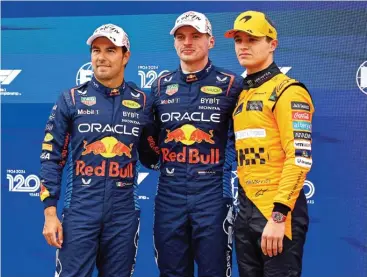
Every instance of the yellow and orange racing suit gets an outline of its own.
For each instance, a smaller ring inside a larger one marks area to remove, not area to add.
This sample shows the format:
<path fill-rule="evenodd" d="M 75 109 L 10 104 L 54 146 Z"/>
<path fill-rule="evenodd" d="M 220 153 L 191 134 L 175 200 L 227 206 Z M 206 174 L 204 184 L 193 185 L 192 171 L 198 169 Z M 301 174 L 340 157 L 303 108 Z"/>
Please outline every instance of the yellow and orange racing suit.
<path fill-rule="evenodd" d="M 280 210 L 283 206 L 283 213 L 291 212 L 287 215 L 285 235 L 292 240 L 291 216 L 297 199 L 303 186 L 307 174 L 312 166 L 311 143 L 312 118 L 314 111 L 313 103 L 309 93 L 304 85 L 280 72 L 274 62 L 261 77 L 248 80 L 248 86 L 242 91 L 233 114 L 238 167 L 237 167 L 239 182 L 247 197 L 258 209 L 266 219 L 270 218 L 273 211 Z"/>

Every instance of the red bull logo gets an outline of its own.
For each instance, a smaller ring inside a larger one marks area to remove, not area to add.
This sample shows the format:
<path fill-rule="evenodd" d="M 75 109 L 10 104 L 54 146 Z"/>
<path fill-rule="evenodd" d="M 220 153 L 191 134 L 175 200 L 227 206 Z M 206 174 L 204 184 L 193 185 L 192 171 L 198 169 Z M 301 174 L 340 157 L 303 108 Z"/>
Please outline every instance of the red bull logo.
<path fill-rule="evenodd" d="M 119 162 L 115 162 L 111 161 L 106 171 L 106 161 L 102 161 L 101 165 L 93 167 L 94 166 L 87 166 L 84 161 L 79 160 L 77 161 L 76 162 L 76 176 L 97 176 L 101 177 L 105 176 L 112 177 L 129 178 L 133 178 L 134 177 L 133 172 L 133 168 L 132 163 L 130 163 L 126 166 L 122 168 L 120 168 Z"/>
<path fill-rule="evenodd" d="M 128 146 L 114 138 L 115 137 L 106 137 L 101 140 L 93 142 L 88 144 L 87 141 L 84 141 L 84 150 L 81 155 L 87 155 L 91 153 L 95 155 L 100 155 L 106 158 L 111 158 L 117 155 L 118 156 L 122 156 L 124 155 L 131 159 L 131 154 L 133 143 L 132 143 Z"/>
<path fill-rule="evenodd" d="M 132 143 L 128 146 L 113 137 L 106 137 L 102 139 L 88 144 L 87 141 L 84 141 L 84 150 L 81 155 L 95 154 L 93 155 L 100 155 L 106 158 L 111 158 L 117 156 L 122 156 L 124 155 L 130 158 L 132 157 L 131 153 L 133 145 Z M 124 168 L 120 168 L 120 164 L 117 162 L 110 161 L 107 169 L 106 166 L 107 161 L 103 161 L 100 165 L 94 167 L 86 164 L 84 161 L 78 160 L 76 162 L 76 176 L 104 176 L 126 178 L 133 178 L 133 167 L 131 162 L 126 166 Z"/>
<path fill-rule="evenodd" d="M 168 148 L 161 148 L 163 159 L 163 161 L 168 162 L 175 162 L 195 164 L 218 164 L 220 157 L 220 153 L 218 148 L 213 148 L 209 149 L 209 153 L 202 153 L 198 150 L 200 149 L 183 147 L 181 152 L 177 153 L 173 152 Z M 205 142 L 210 144 L 214 144 L 215 142 L 213 139 L 213 130 L 209 130 L 209 132 L 206 132 L 189 124 L 187 124 L 173 131 L 167 130 L 167 136 L 164 142 L 167 143 L 172 141 L 179 142 L 185 145 L 192 145 L 196 143 L 201 143 Z"/>
<path fill-rule="evenodd" d="M 192 125 L 187 124 L 173 131 L 167 130 L 167 136 L 164 142 L 167 143 L 172 141 L 179 142 L 180 142 L 186 145 L 191 145 L 195 143 L 199 143 L 206 142 L 211 144 L 215 143 L 213 139 L 212 140 L 213 134 L 213 130 L 210 130 L 208 133 L 200 129 L 195 127 Z"/>
<path fill-rule="evenodd" d="M 110 92 L 110 96 L 113 96 L 120 95 L 120 91 L 119 90 L 115 88 L 116 89 L 112 89 Z"/>
<path fill-rule="evenodd" d="M 209 133 L 207 133 L 199 129 L 197 129 L 191 134 L 190 139 L 192 141 L 196 141 L 194 142 L 200 143 L 203 141 L 208 142 L 206 143 L 214 144 L 214 142 L 211 138 L 213 137 L 213 130 L 210 130 Z"/>
<path fill-rule="evenodd" d="M 189 74 L 188 76 L 187 74 L 186 81 L 186 82 L 190 83 L 191 82 L 197 81 L 198 79 L 196 75 L 194 74 Z"/>
<path fill-rule="evenodd" d="M 167 129 L 167 137 L 164 142 L 167 143 L 174 140 L 176 142 L 182 141 L 187 139 L 186 138 L 185 134 L 183 130 L 179 128 L 171 132 L 171 131 Z"/>
<path fill-rule="evenodd" d="M 130 158 L 131 158 L 131 152 L 133 144 L 131 143 L 128 148 L 124 143 L 118 142 L 119 143 L 115 144 L 112 150 L 112 153 L 114 153 L 119 156 L 125 155 Z"/>
<path fill-rule="evenodd" d="M 219 162 L 220 157 L 220 153 L 218 148 L 212 148 L 208 154 L 200 153 L 199 149 L 191 148 L 187 151 L 187 147 L 183 147 L 181 152 L 177 153 L 173 152 L 168 148 L 161 148 L 164 163 L 165 162 L 174 162 L 194 164 L 218 164 Z"/>
<path fill-rule="evenodd" d="M 92 142 L 94 143 L 87 144 L 87 141 L 84 140 L 84 149 L 85 149 L 82 153 L 82 155 L 86 155 L 92 153 L 92 151 L 94 155 L 98 155 L 102 153 L 106 153 L 106 148 L 104 144 L 100 141 Z"/>

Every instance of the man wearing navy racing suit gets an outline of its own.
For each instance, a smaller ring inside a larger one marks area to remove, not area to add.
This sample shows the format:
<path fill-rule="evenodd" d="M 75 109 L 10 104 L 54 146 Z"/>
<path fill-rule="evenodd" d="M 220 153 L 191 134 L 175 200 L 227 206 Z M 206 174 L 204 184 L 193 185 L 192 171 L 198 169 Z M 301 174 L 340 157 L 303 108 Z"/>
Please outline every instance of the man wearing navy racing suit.
<path fill-rule="evenodd" d="M 119 27 L 109 23 L 98 28 L 86 43 L 91 46 L 91 57 L 95 75 L 92 80 L 61 94 L 47 122 L 41 157 L 41 191 L 40 196 L 45 206 L 45 223 L 43 233 L 48 243 L 58 248 L 57 252 L 56 277 L 91 277 L 96 263 L 100 276 L 111 277 L 130 277 L 134 269 L 139 231 L 139 219 L 140 213 L 136 194 L 138 170 L 137 165 L 139 154 L 143 164 L 150 167 L 150 162 L 148 152 L 153 151 L 153 142 L 142 136 L 143 128 L 150 128 L 155 125 L 152 122 L 152 101 L 132 83 L 124 82 L 124 71 L 130 55 L 130 46 L 127 34 Z M 61 175 L 67 159 L 67 185 L 62 226 L 57 216 L 56 209 L 61 187 Z M 144 134 L 149 134 L 149 129 L 144 129 Z"/>
<path fill-rule="evenodd" d="M 161 277 L 192 277 L 194 273 L 194 260 L 198 264 L 198 276 L 222 277 L 231 276 L 232 254 L 232 245 L 233 201 L 231 187 L 231 171 L 235 156 L 233 142 L 227 145 L 228 135 L 232 138 L 231 117 L 238 95 L 242 91 L 243 79 L 226 70 L 215 67 L 208 57 L 209 49 L 214 46 L 211 24 L 204 14 L 188 11 L 180 16 L 171 32 L 175 40 L 175 47 L 180 60 L 179 69 L 162 76 L 152 85 L 152 92 L 154 99 L 153 105 L 159 130 L 159 146 L 161 150 L 159 183 L 155 203 L 154 239 L 156 251 L 156 258 Z"/>

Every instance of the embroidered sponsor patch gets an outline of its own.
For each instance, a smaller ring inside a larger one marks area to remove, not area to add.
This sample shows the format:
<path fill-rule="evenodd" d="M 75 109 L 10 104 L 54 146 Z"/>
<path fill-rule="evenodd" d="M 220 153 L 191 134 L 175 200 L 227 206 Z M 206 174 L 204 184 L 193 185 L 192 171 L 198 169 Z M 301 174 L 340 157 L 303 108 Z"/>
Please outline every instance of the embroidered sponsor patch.
<path fill-rule="evenodd" d="M 249 101 L 247 102 L 246 111 L 263 111 L 263 102 L 261 101 Z"/>
<path fill-rule="evenodd" d="M 292 101 L 291 104 L 291 109 L 294 110 L 299 110 L 310 111 L 310 107 L 308 103 L 302 102 Z"/>
<path fill-rule="evenodd" d="M 94 96 L 90 97 L 81 97 L 81 102 L 86 105 L 88 106 L 92 106 L 96 104 L 96 97 Z"/>
<path fill-rule="evenodd" d="M 222 89 L 218 87 L 214 86 L 205 86 L 200 88 L 201 91 L 207 94 L 211 94 L 214 95 L 222 93 Z"/>
<path fill-rule="evenodd" d="M 123 106 L 133 109 L 137 109 L 141 107 L 142 106 L 138 103 L 134 101 L 130 100 L 123 100 L 122 103 Z"/>
<path fill-rule="evenodd" d="M 165 93 L 170 96 L 174 94 L 178 91 L 179 87 L 179 85 L 177 84 L 174 84 L 167 86 L 166 91 Z"/>

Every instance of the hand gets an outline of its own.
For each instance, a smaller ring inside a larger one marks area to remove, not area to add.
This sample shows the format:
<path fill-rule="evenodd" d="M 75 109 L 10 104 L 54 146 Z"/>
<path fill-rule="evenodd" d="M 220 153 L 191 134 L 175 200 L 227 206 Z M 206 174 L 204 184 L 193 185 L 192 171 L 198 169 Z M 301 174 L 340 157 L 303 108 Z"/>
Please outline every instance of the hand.
<path fill-rule="evenodd" d="M 44 212 L 45 216 L 45 221 L 43 230 L 43 234 L 48 244 L 55 247 L 60 248 L 62 247 L 63 239 L 63 231 L 61 223 L 58 218 L 57 215 L 56 211 L 56 207 L 51 206 L 51 207 L 46 208 Z"/>
<path fill-rule="evenodd" d="M 271 218 L 270 218 L 267 223 L 263 231 L 262 235 L 261 244 L 261 248 L 264 255 L 269 255 L 269 257 L 276 256 L 281 253 L 282 253 L 283 249 L 283 241 L 285 230 L 285 222 L 279 223 L 273 222 L 275 221 Z"/>

